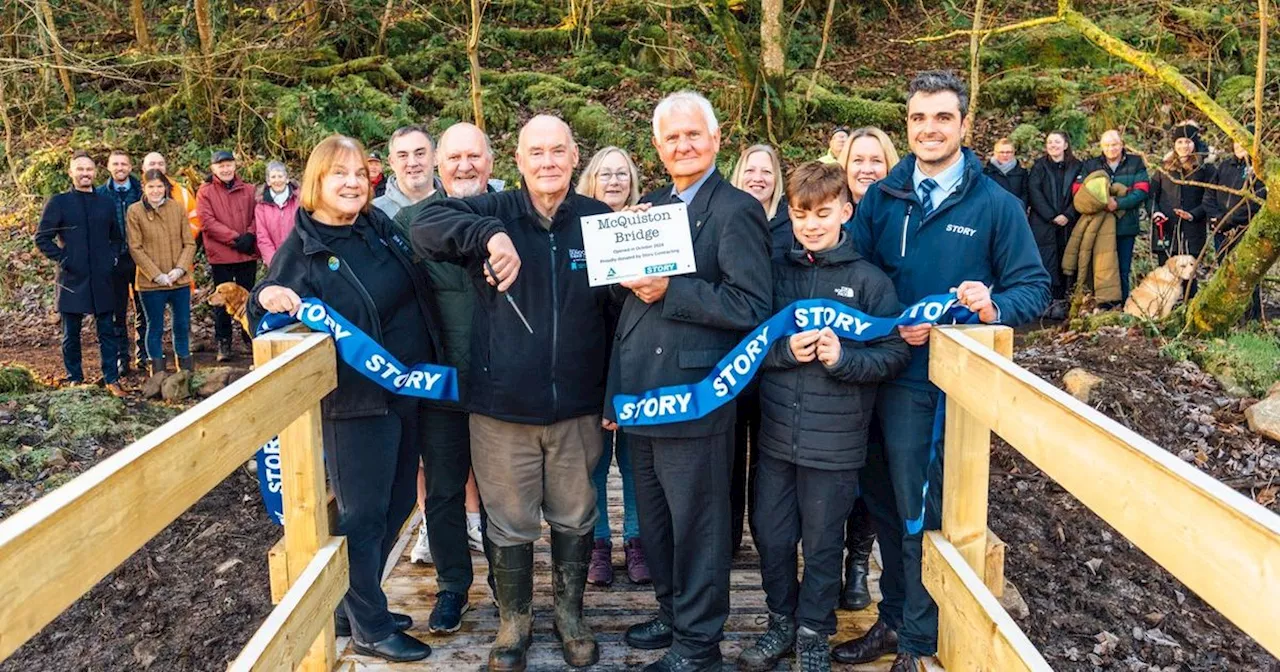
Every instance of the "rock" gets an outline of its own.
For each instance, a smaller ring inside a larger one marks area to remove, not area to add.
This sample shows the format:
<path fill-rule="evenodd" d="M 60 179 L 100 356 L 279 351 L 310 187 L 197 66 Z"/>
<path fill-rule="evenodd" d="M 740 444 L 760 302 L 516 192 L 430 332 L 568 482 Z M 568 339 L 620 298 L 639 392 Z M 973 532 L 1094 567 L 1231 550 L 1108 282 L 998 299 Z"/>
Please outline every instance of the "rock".
<path fill-rule="evenodd" d="M 1280 381 L 1276 381 L 1268 390 L 1267 393 L 1267 397 L 1275 397 L 1280 396 Z"/>
<path fill-rule="evenodd" d="M 173 374 L 165 378 L 161 386 L 161 392 L 162 396 L 165 401 L 176 401 L 183 400 L 189 397 L 191 393 L 190 385 L 192 376 L 190 372 L 184 370 Z"/>
<path fill-rule="evenodd" d="M 1214 377 L 1228 395 L 1238 398 L 1243 398 L 1251 396 L 1249 390 L 1238 383 L 1229 369 L 1225 369 L 1214 374 Z"/>
<path fill-rule="evenodd" d="M 46 466 L 52 469 L 63 469 L 68 465 L 68 461 L 61 449 L 55 449 L 52 455 L 45 462 Z"/>
<path fill-rule="evenodd" d="M 1030 615 L 1029 607 L 1014 584 L 1006 579 L 1003 594 L 998 600 L 1001 605 L 1015 620 L 1022 620 L 1028 618 Z"/>
<path fill-rule="evenodd" d="M 144 383 L 141 390 L 142 396 L 147 399 L 152 399 L 157 398 L 161 395 L 162 385 L 166 378 L 170 376 L 169 372 L 159 371 L 149 377 Z"/>
<path fill-rule="evenodd" d="M 1063 381 L 1066 391 L 1083 403 L 1089 403 L 1090 395 L 1097 385 L 1103 382 L 1103 379 L 1081 368 L 1073 368 L 1064 374 Z"/>
<path fill-rule="evenodd" d="M 1244 413 L 1249 429 L 1255 433 L 1280 443 L 1280 395 L 1273 395 L 1249 407 Z"/>
<path fill-rule="evenodd" d="M 214 394 L 247 373 L 243 370 L 230 367 L 217 367 L 201 370 L 203 382 L 197 391 L 198 395 L 206 397 Z"/>

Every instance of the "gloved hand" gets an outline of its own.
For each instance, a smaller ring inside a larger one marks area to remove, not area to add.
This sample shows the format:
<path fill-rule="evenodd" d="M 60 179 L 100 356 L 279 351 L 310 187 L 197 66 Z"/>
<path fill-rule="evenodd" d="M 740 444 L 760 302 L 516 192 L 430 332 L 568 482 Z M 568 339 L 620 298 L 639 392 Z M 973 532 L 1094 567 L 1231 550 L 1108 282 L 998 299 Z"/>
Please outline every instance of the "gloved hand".
<path fill-rule="evenodd" d="M 175 284 L 179 279 L 185 275 L 184 269 L 176 267 L 166 274 L 171 284 Z"/>
<path fill-rule="evenodd" d="M 157 275 L 153 278 L 153 282 L 160 285 L 165 286 L 172 286 L 172 281 L 167 274 L 162 274 Z"/>
<path fill-rule="evenodd" d="M 240 235 L 233 241 L 232 246 L 235 250 L 243 254 L 252 254 L 256 249 L 256 235 L 252 233 L 246 233 Z"/>

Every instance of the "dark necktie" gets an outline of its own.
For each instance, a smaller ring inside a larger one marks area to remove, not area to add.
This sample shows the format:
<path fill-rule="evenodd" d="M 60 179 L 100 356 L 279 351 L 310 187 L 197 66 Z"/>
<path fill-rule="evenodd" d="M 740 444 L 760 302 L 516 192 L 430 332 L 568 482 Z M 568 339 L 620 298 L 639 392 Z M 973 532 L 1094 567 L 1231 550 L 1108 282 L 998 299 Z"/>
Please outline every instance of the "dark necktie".
<path fill-rule="evenodd" d="M 925 178 L 917 187 L 922 207 L 923 218 L 927 218 L 934 208 L 931 193 L 939 185 L 931 178 Z"/>

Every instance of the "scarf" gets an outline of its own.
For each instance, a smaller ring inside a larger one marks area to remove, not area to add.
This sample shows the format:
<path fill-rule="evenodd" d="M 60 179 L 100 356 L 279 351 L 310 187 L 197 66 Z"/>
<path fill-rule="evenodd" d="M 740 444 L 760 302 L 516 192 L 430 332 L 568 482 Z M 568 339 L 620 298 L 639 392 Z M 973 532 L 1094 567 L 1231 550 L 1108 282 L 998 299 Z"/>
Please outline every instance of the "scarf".
<path fill-rule="evenodd" d="M 990 163 L 994 166 L 1004 175 L 1008 175 L 1010 171 L 1018 165 L 1016 159 L 1013 159 L 1007 162 L 1003 163 L 993 158 L 992 158 Z"/>
<path fill-rule="evenodd" d="M 269 189 L 270 196 L 272 200 L 278 207 L 283 208 L 290 197 L 290 187 L 286 184 L 283 191 L 279 192 Z"/>

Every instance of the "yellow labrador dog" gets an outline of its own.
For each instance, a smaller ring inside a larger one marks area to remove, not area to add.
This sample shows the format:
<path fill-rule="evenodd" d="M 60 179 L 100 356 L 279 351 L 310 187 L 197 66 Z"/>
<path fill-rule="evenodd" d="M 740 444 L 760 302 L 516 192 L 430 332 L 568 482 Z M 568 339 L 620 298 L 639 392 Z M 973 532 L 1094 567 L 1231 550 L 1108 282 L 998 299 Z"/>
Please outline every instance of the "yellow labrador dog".
<path fill-rule="evenodd" d="M 1182 298 L 1185 284 L 1194 276 L 1196 267 L 1196 257 L 1189 255 L 1177 255 L 1169 258 L 1164 265 L 1147 274 L 1137 288 L 1128 297 L 1124 309 L 1126 313 L 1138 317 L 1150 319 L 1160 319 L 1166 317 Z"/>

